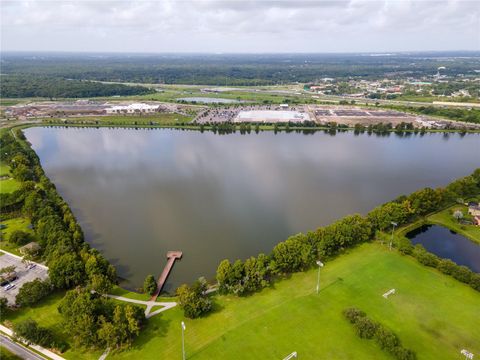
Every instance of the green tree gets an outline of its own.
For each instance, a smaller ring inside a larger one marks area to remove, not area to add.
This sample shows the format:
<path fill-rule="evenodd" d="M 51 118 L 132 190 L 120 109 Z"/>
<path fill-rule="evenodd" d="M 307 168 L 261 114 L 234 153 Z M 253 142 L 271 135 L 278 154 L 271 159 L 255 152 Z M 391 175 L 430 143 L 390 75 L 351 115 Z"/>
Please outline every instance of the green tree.
<path fill-rule="evenodd" d="M 31 234 L 21 230 L 15 230 L 10 234 L 9 238 L 9 242 L 13 244 L 20 245 L 24 245 L 30 242 L 31 240 Z"/>
<path fill-rule="evenodd" d="M 206 282 L 204 278 L 199 278 L 191 287 L 186 284 L 184 284 L 177 289 L 177 294 L 179 302 L 179 306 L 184 310 L 184 315 L 189 318 L 197 318 L 202 315 L 210 311 L 212 307 L 212 302 L 210 298 L 205 294 L 207 287 Z"/>
<path fill-rule="evenodd" d="M 145 279 L 143 288 L 144 292 L 150 295 L 153 295 L 157 289 L 157 284 L 153 275 L 149 274 Z"/>
<path fill-rule="evenodd" d="M 85 280 L 85 273 L 84 264 L 78 256 L 74 253 L 68 253 L 55 258 L 49 262 L 49 276 L 52 283 L 56 288 L 70 288 L 74 286 L 82 284 Z"/>
<path fill-rule="evenodd" d="M 232 274 L 233 276 L 232 270 L 232 266 L 229 260 L 227 259 L 226 259 L 222 261 L 221 262 L 218 267 L 216 273 L 216 279 L 219 286 L 219 292 L 222 293 L 227 293 L 230 291 L 230 287 L 232 284 Z"/>
<path fill-rule="evenodd" d="M 17 305 L 21 307 L 30 306 L 34 304 L 46 296 L 51 292 L 52 288 L 51 283 L 47 280 L 43 281 L 39 279 L 34 280 L 23 284 L 18 293 L 15 301 Z"/>
<path fill-rule="evenodd" d="M 14 338 L 19 339 L 23 339 L 30 343 L 34 343 L 46 347 L 52 347 L 54 344 L 54 339 L 53 335 L 49 329 L 43 328 L 39 326 L 35 320 L 31 319 L 27 319 L 17 323 L 13 325 Z"/>
<path fill-rule="evenodd" d="M 0 300 L 0 314 L 5 314 L 5 312 L 8 308 L 8 301 L 5 297 L 1 297 Z"/>

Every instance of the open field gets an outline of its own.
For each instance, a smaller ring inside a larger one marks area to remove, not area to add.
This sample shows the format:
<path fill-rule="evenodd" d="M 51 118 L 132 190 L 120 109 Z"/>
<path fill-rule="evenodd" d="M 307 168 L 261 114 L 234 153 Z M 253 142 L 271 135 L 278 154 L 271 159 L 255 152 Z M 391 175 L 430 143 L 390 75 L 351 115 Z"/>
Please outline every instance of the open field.
<path fill-rule="evenodd" d="M 0 245 L 0 249 L 10 252 L 16 255 L 21 255 L 18 250 L 18 246 L 14 244 L 9 243 L 8 240 L 12 232 L 18 230 L 24 231 L 33 234 L 33 231 L 29 228 L 30 222 L 27 218 L 16 218 L 3 221 L 0 223 L 6 226 L 1 232 L 2 236 L 1 237 Z"/>
<path fill-rule="evenodd" d="M 10 193 L 20 188 L 20 183 L 16 180 L 12 178 L 8 179 L 6 179 L 0 180 L 0 193 Z"/>
<path fill-rule="evenodd" d="M 293 351 L 297 351 L 302 359 L 332 358 L 337 359 L 390 359 L 375 343 L 358 338 L 350 324 L 344 319 L 341 313 L 344 308 L 352 306 L 359 307 L 376 320 L 395 331 L 405 346 L 416 351 L 419 359 L 451 359 L 456 357 L 460 349 L 467 348 L 475 353 L 480 352 L 480 330 L 471 314 L 475 313 L 480 305 L 480 294 L 467 286 L 417 263 L 414 259 L 390 252 L 377 244 L 366 244 L 329 263 L 322 270 L 322 289 L 319 295 L 314 292 L 317 272 L 313 270 L 292 275 L 290 279 L 278 282 L 271 288 L 249 297 L 220 296 L 216 298 L 216 308 L 221 310 L 201 319 L 186 321 L 186 348 L 189 359 L 209 359 L 222 357 L 231 359 L 276 358 L 280 359 Z M 135 343 L 133 349 L 115 356 L 120 359 L 137 359 L 175 358 L 181 356 L 181 337 L 180 322 L 184 320 L 180 309 L 175 308 L 151 319 Z M 397 288 L 397 294 L 386 300 L 381 295 L 390 288 Z"/>
<path fill-rule="evenodd" d="M 480 329 L 474 314 L 480 305 L 480 294 L 469 287 L 434 270 L 420 265 L 415 259 L 403 256 L 376 243 L 365 244 L 330 262 L 322 269 L 320 294 L 315 294 L 316 270 L 294 274 L 288 279 L 275 283 L 273 287 L 248 297 L 220 296 L 215 297 L 215 311 L 204 318 L 194 320 L 184 319 L 182 311 L 177 307 L 150 318 L 131 350 L 109 355 L 116 359 L 170 359 L 181 357 L 181 338 L 180 321 L 186 321 L 185 340 L 188 359 L 203 359 L 224 358 L 233 359 L 282 358 L 293 351 L 297 351 L 301 359 L 391 359 L 374 342 L 358 338 L 341 313 L 343 309 L 354 306 L 366 311 L 369 317 L 380 322 L 397 333 L 405 347 L 415 350 L 419 359 L 455 359 L 460 349 L 466 348 L 475 353 L 480 353 Z M 31 308 L 8 312 L 3 318 L 8 322 L 16 322 L 30 317 L 35 319 L 43 326 L 51 328 L 58 338 L 68 342 L 71 348 L 61 355 L 68 359 L 97 359 L 102 351 L 90 352 L 73 347 L 72 340 L 62 331 L 61 316 L 56 309 L 64 293 L 58 291 Z M 398 292 L 387 299 L 382 298 L 382 293 L 394 287 Z"/>
<path fill-rule="evenodd" d="M 69 117 L 65 119 L 70 123 L 78 123 L 101 124 L 130 124 L 134 123 L 146 125 L 152 124 L 159 125 L 172 124 L 186 122 L 192 120 L 193 116 L 187 116 L 174 113 L 159 113 L 161 114 L 139 116 L 123 115 L 92 116 L 86 117 Z M 63 119 L 45 119 L 46 122 L 53 120 L 57 122 L 59 120 L 63 121 Z"/>
<path fill-rule="evenodd" d="M 2 162 L 0 164 L 0 179 L 0 189 L 0 193 L 9 193 L 14 191 L 20 188 L 20 183 L 16 180 L 12 178 L 10 178 L 10 167 L 6 164 Z"/>
<path fill-rule="evenodd" d="M 0 177 L 5 176 L 9 176 L 10 174 L 10 167 L 6 164 L 4 162 L 0 162 Z"/>

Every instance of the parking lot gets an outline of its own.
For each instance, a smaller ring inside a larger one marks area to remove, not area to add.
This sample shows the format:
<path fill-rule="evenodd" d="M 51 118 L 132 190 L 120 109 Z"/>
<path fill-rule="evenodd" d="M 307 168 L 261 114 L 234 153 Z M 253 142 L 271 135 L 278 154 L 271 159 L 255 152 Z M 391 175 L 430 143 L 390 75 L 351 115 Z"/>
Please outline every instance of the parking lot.
<path fill-rule="evenodd" d="M 22 259 L 19 257 L 5 253 L 0 253 L 0 269 L 11 266 L 15 266 L 15 271 L 17 274 L 17 278 L 9 283 L 15 286 L 6 291 L 5 286 L 0 287 L 0 297 L 6 297 L 10 306 L 15 304 L 15 298 L 18 293 L 19 289 L 23 286 L 24 283 L 33 281 L 35 279 L 39 278 L 43 280 L 48 277 L 48 269 L 46 266 L 39 264 L 35 264 L 34 268 L 28 269 L 26 264 L 22 263 Z"/>

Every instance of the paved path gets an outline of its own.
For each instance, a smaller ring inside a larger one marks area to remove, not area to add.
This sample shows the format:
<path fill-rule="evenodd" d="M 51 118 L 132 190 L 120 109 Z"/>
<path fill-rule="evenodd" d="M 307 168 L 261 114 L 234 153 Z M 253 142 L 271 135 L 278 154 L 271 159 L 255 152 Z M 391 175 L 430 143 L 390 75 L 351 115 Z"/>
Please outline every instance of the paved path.
<path fill-rule="evenodd" d="M 167 310 L 176 306 L 178 304 L 175 302 L 165 302 L 147 301 L 137 300 L 115 295 L 108 295 L 106 296 L 117 300 L 118 300 L 137 304 L 146 306 L 147 307 L 145 311 L 145 316 L 147 319 L 162 312 Z M 154 306 L 162 306 L 162 308 L 154 311 L 153 312 L 151 311 Z"/>
<path fill-rule="evenodd" d="M 29 347 L 41 353 L 46 356 L 43 357 L 37 354 L 33 353 L 36 357 L 31 357 L 26 359 L 44 359 L 44 358 L 56 360 L 65 360 L 64 358 L 54 353 L 49 350 L 37 345 L 31 344 Z M 2 334 L 0 334 L 2 340 L 1 342 L 3 346 L 3 338 L 4 339 L 9 340 L 9 342 L 14 344 L 22 348 L 26 351 L 26 354 L 32 353 L 31 350 L 21 346 L 21 345 L 14 342 L 8 337 Z M 10 329 L 2 325 L 0 325 L 0 331 L 11 337 L 13 336 L 13 331 Z"/>

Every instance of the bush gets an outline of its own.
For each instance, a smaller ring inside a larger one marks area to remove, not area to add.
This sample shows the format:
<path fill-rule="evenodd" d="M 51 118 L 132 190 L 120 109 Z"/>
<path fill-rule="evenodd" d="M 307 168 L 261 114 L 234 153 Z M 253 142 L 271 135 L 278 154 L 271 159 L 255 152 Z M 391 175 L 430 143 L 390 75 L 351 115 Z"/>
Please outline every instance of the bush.
<path fill-rule="evenodd" d="M 472 274 L 471 279 L 469 285 L 474 289 L 478 291 L 480 291 L 480 274 Z"/>
<path fill-rule="evenodd" d="M 397 247 L 400 252 L 405 255 L 411 255 L 413 252 L 414 248 L 409 239 L 406 238 L 402 236 L 397 240 Z"/>
<path fill-rule="evenodd" d="M 31 234 L 28 233 L 20 230 L 14 230 L 10 235 L 9 239 L 8 239 L 10 243 L 18 245 L 24 245 L 30 242 L 31 242 Z"/>
<path fill-rule="evenodd" d="M 401 360 L 415 360 L 416 358 L 416 353 L 411 350 L 400 346 L 396 346 L 392 352 L 392 353 L 396 359 Z"/>
<path fill-rule="evenodd" d="M 376 323 L 375 323 L 365 316 L 363 317 L 358 317 L 355 322 L 354 325 L 357 335 L 361 338 L 371 339 L 375 334 L 378 327 Z"/>
<path fill-rule="evenodd" d="M 414 257 L 418 259 L 419 262 L 426 266 L 435 267 L 436 267 L 439 262 L 439 258 L 433 254 L 426 251 L 424 247 L 422 245 L 418 244 L 414 247 L 413 253 L 412 253 Z"/>
<path fill-rule="evenodd" d="M 379 326 L 376 331 L 375 334 L 375 340 L 379 345 L 382 349 L 386 350 L 389 352 L 393 352 L 395 348 L 399 346 L 399 340 L 397 336 L 390 330 L 382 326 Z"/>
<path fill-rule="evenodd" d="M 452 276 L 459 281 L 463 282 L 464 283 L 470 283 L 473 274 L 472 271 L 465 266 L 460 266 L 456 265 L 452 273 Z"/>
<path fill-rule="evenodd" d="M 149 276 L 148 274 L 144 281 L 144 285 L 143 288 L 144 292 L 150 295 L 153 295 L 155 292 L 157 288 L 157 284 L 153 275 L 150 274 Z"/>
<path fill-rule="evenodd" d="M 397 360 L 416 360 L 416 354 L 412 351 L 403 347 L 399 339 L 393 332 L 382 325 L 368 318 L 364 312 L 355 308 L 348 308 L 343 311 L 344 316 L 352 323 L 358 336 L 365 339 L 374 339 L 382 349 L 387 351 L 393 355 Z"/>
<path fill-rule="evenodd" d="M 347 308 L 349 309 L 345 309 L 343 313 L 344 315 L 352 324 L 356 322 L 359 317 L 365 317 L 366 315 L 366 313 L 356 308 Z"/>
<path fill-rule="evenodd" d="M 19 322 L 13 326 L 14 336 L 17 339 L 24 339 L 29 343 L 33 343 L 47 348 L 54 347 L 55 343 L 54 338 L 52 333 L 49 329 L 40 327 L 35 320 L 31 319 L 26 319 L 26 320 Z"/>
<path fill-rule="evenodd" d="M 48 280 L 42 281 L 40 279 L 36 279 L 32 281 L 25 283 L 20 289 L 16 297 L 15 301 L 17 305 L 21 307 L 33 305 L 41 299 L 48 295 L 52 291 L 52 286 Z"/>
<path fill-rule="evenodd" d="M 207 289 L 206 280 L 203 278 L 199 278 L 191 287 L 185 284 L 179 287 L 176 292 L 178 297 L 179 302 L 179 306 L 184 310 L 184 315 L 189 318 L 197 318 L 206 313 L 210 311 L 212 307 L 212 301 L 205 293 Z"/>
<path fill-rule="evenodd" d="M 437 268 L 443 273 L 448 275 L 452 275 L 455 271 L 455 268 L 458 266 L 454 262 L 449 259 L 441 259 L 438 263 L 438 264 Z"/>

